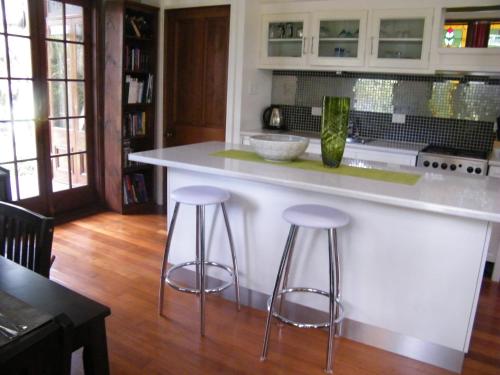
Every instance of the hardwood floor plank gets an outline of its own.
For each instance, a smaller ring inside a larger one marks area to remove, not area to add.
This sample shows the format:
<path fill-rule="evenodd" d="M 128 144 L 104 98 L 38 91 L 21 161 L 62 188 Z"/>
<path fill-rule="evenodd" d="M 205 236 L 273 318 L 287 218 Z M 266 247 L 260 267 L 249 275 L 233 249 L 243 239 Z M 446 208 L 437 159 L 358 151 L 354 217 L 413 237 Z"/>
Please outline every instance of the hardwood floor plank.
<path fill-rule="evenodd" d="M 306 375 L 323 374 L 327 336 L 325 332 L 317 330 L 303 330 L 286 326 L 280 330 L 274 325 L 270 345 L 269 359 L 264 363 L 259 360 L 263 337 L 265 313 L 245 306 L 238 314 L 233 303 L 212 295 L 207 298 L 206 338 L 199 337 L 199 321 L 198 304 L 195 296 L 177 292 L 166 287 L 164 318 L 157 315 L 157 296 L 160 267 L 166 235 L 165 217 L 157 215 L 121 216 L 110 211 L 58 226 L 55 231 L 53 251 L 57 258 L 51 272 L 51 278 L 91 298 L 110 306 L 112 314 L 107 320 L 108 348 L 112 374 L 208 374 L 261 374 L 270 375 L 291 374 Z M 500 375 L 500 284 L 484 281 L 469 354 L 465 359 L 463 375 Z M 337 340 L 334 367 L 335 375 L 381 375 L 394 374 L 415 375 L 419 374 L 436 375 L 453 374 L 448 371 L 342 338 Z M 75 357 L 72 374 L 81 374 L 81 362 Z"/>

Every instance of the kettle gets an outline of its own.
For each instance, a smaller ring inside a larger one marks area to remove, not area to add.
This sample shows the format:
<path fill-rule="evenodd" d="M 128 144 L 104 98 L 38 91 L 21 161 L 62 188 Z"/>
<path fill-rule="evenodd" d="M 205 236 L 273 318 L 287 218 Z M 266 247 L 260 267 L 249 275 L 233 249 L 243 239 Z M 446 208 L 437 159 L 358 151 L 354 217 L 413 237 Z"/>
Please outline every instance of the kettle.
<path fill-rule="evenodd" d="M 286 125 L 285 123 L 282 109 L 278 106 L 270 106 L 264 110 L 263 115 L 263 124 L 265 129 L 280 130 L 286 130 Z"/>

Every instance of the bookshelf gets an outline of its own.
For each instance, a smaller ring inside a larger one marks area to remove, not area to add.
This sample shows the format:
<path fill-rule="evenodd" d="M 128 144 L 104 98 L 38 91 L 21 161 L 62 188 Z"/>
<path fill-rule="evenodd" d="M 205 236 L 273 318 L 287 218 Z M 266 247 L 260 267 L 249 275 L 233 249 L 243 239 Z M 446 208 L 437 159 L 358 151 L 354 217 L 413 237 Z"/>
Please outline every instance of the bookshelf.
<path fill-rule="evenodd" d="M 157 85 L 158 8 L 138 3 L 108 0 L 105 5 L 105 75 L 104 124 L 105 156 L 105 194 L 106 204 L 113 210 L 124 214 L 149 212 L 153 210 L 155 193 L 154 169 L 152 166 L 128 161 L 128 153 L 153 149 L 155 144 L 156 98 L 155 92 Z"/>

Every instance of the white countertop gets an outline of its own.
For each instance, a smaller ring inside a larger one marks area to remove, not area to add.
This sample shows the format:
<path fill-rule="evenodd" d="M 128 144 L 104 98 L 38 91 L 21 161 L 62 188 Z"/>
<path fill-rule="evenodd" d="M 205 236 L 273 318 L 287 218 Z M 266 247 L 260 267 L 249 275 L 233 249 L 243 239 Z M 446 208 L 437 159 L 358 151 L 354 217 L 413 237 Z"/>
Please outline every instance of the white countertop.
<path fill-rule="evenodd" d="M 393 152 L 401 154 L 406 154 L 416 156 L 418 152 L 427 146 L 427 144 L 422 143 L 404 142 L 377 139 L 364 144 L 358 143 L 346 143 L 346 148 L 351 149 L 369 150 L 376 151 Z M 297 135 L 309 138 L 311 143 L 320 143 L 320 135 L 315 133 L 303 132 L 284 132 L 281 134 L 290 134 Z M 243 131 L 239 134 L 248 136 L 271 133 L 276 135 L 276 131 L 267 131 L 264 130 L 260 131 Z"/>
<path fill-rule="evenodd" d="M 133 153 L 129 155 L 130 160 L 166 167 L 176 168 L 266 183 L 375 202 L 433 212 L 500 223 L 500 179 L 485 177 L 472 177 L 428 172 L 423 169 L 386 164 L 345 159 L 345 164 L 422 174 L 421 178 L 416 185 L 412 186 L 333 174 L 284 167 L 277 164 L 266 164 L 209 156 L 213 152 L 229 149 L 252 150 L 247 146 L 215 142 L 197 144 Z M 316 155 L 307 155 L 311 158 L 320 158 Z"/>

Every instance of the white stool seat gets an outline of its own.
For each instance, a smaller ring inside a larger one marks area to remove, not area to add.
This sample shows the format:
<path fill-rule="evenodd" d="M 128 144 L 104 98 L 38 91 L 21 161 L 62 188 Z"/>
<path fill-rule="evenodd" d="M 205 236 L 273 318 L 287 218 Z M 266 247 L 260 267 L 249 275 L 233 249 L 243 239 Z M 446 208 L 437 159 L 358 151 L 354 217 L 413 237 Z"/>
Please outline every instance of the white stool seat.
<path fill-rule="evenodd" d="M 304 227 L 324 229 L 337 228 L 343 227 L 349 223 L 349 216 L 340 210 L 326 206 L 310 204 L 306 204 L 304 205 L 298 205 L 287 208 L 283 213 L 283 218 L 291 224 Z"/>
<path fill-rule="evenodd" d="M 230 193 L 225 190 L 210 186 L 186 186 L 188 187 L 179 188 L 172 192 L 171 196 L 173 200 L 183 204 L 194 205 L 204 205 L 217 204 L 222 203 L 226 201 L 230 198 Z"/>

